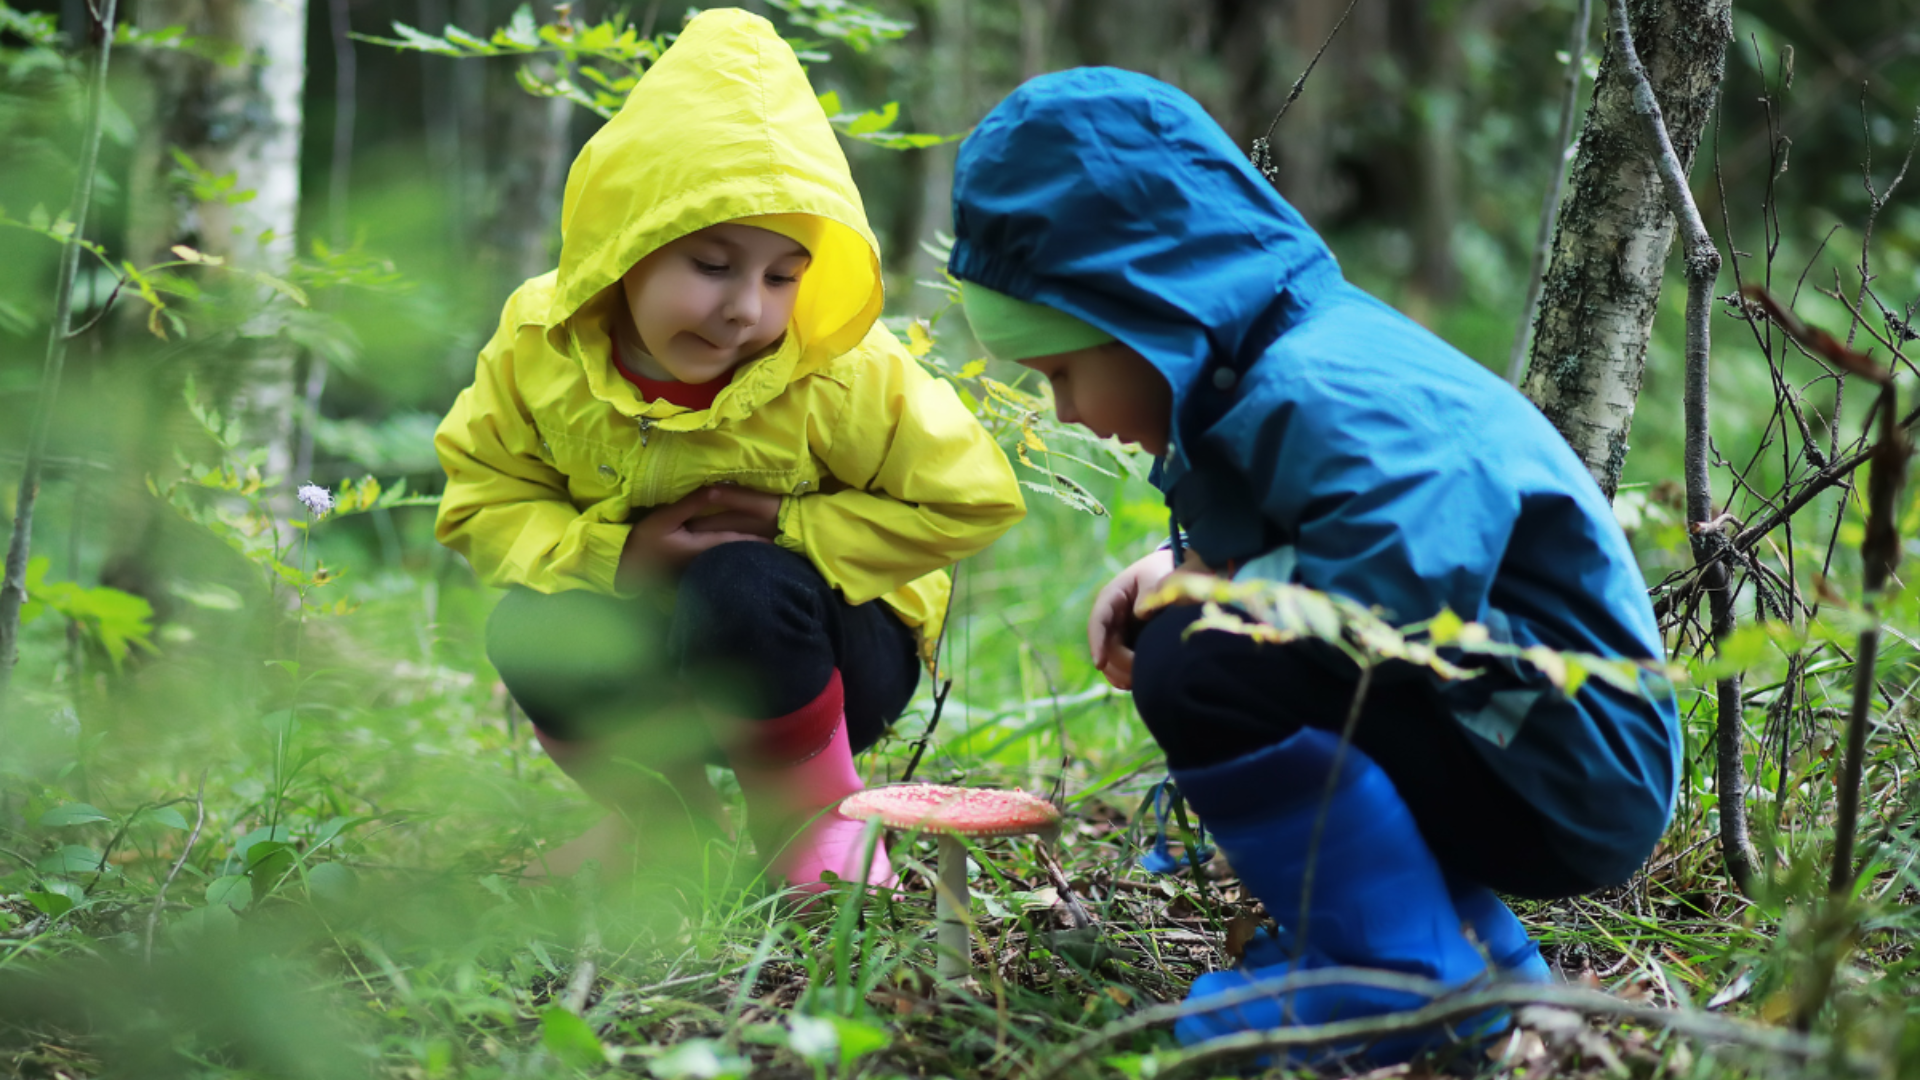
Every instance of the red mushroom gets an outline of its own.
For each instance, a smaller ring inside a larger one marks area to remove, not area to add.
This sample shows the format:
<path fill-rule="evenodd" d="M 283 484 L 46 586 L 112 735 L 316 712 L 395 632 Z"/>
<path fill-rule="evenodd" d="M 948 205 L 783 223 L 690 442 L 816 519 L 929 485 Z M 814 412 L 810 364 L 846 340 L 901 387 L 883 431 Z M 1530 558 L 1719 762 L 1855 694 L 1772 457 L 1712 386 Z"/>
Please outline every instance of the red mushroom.
<path fill-rule="evenodd" d="M 937 833 L 937 856 L 940 881 L 936 893 L 938 972 L 943 977 L 958 978 L 970 975 L 970 946 L 967 929 L 969 893 L 966 875 L 966 851 L 962 839 L 1036 834 L 1048 839 L 1058 834 L 1061 814 L 1050 802 L 1022 791 L 966 788 L 922 783 L 869 789 L 852 795 L 840 804 L 839 813 L 858 820 L 878 820 L 890 828 Z"/>

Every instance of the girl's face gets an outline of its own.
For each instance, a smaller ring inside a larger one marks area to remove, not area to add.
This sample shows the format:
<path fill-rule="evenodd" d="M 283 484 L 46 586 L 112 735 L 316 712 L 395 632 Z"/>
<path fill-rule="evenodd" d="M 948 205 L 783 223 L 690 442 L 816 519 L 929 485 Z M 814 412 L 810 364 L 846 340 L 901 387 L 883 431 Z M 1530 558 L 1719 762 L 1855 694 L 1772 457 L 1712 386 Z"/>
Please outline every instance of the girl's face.
<path fill-rule="evenodd" d="M 1051 385 L 1057 417 L 1063 422 L 1079 424 L 1101 437 L 1118 437 L 1121 441 L 1137 444 L 1156 457 L 1167 453 L 1172 405 L 1172 392 L 1164 376 L 1136 351 L 1115 341 L 1100 346 L 1019 361 L 1023 365 L 1045 376 Z"/>
<path fill-rule="evenodd" d="M 650 253 L 621 278 L 631 317 L 631 328 L 644 355 L 628 358 L 641 376 L 698 384 L 721 378 L 742 362 L 761 354 L 785 333 L 810 256 L 806 249 L 788 237 L 757 227 L 728 223 L 712 226 L 673 241 Z"/>

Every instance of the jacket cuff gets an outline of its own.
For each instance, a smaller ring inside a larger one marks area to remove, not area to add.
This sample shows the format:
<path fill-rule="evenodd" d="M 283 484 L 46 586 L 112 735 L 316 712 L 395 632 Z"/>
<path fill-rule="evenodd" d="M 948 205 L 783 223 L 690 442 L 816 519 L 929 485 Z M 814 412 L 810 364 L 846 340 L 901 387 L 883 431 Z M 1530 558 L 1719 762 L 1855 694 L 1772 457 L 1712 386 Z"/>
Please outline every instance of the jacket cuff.
<path fill-rule="evenodd" d="M 618 589 L 616 582 L 622 552 L 633 526 L 623 523 L 595 523 L 584 527 L 579 573 L 593 591 L 626 597 L 635 594 Z"/>

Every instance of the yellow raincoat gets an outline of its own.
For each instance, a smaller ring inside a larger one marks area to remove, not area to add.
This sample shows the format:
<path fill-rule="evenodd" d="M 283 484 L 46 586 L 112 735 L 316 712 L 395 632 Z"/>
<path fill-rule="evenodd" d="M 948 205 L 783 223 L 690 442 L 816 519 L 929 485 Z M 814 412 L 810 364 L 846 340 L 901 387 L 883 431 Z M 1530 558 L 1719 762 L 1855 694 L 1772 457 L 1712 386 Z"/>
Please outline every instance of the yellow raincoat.
<path fill-rule="evenodd" d="M 526 282 L 508 299 L 498 331 L 480 354 L 476 375 L 437 430 L 435 444 L 448 477 L 435 535 L 467 558 L 485 582 L 555 592 L 579 588 L 611 593 L 630 522 L 705 485 L 726 482 L 782 496 L 777 543 L 805 555 L 852 604 L 881 598 L 930 644 L 937 634 L 950 585 L 942 568 L 987 546 L 1025 513 L 1008 461 L 944 381 L 930 376 L 876 320 L 883 301 L 877 245 L 839 145 L 793 53 L 764 19 L 732 9 L 702 13 L 643 77 L 620 112 L 588 142 L 570 170 L 562 213 L 562 249 L 558 270 Z M 675 238 L 728 220 L 761 225 L 803 241 L 811 252 L 787 335 L 771 354 L 741 365 L 707 411 L 643 400 L 613 365 L 609 333 L 614 319 L 629 317 L 618 281 L 643 256 Z"/>

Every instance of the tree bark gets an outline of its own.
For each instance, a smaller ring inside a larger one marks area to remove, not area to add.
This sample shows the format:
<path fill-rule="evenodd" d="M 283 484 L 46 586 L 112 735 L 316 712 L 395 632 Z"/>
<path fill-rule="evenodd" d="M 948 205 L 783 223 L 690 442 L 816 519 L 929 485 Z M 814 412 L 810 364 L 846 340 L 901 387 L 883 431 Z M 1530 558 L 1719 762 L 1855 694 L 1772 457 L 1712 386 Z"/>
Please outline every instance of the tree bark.
<path fill-rule="evenodd" d="M 173 245 L 185 244 L 241 267 L 283 276 L 295 257 L 300 191 L 299 170 L 306 45 L 306 0 L 148 0 L 137 9 L 143 29 L 183 25 L 189 35 L 232 41 L 241 51 L 240 63 L 228 66 L 176 51 L 151 50 L 145 59 L 156 91 L 134 166 L 129 254 L 139 264 L 160 260 Z M 282 324 L 265 288 L 260 290 L 263 313 L 244 329 L 250 345 L 231 385 L 232 410 L 242 419 L 248 443 L 267 449 L 267 475 L 285 477 L 291 465 L 297 352 L 279 333 Z M 179 148 L 212 173 L 235 175 L 235 190 L 254 193 L 247 202 L 199 201 L 176 183 L 170 148 Z"/>
<path fill-rule="evenodd" d="M 1600 70 L 1573 171 L 1571 193 L 1561 210 L 1524 390 L 1568 440 L 1610 499 L 1616 490 L 1627 450 L 1635 401 L 1641 384 L 1648 341 L 1675 227 L 1654 156 L 1647 153 L 1633 102 L 1633 80 L 1611 44 Z M 1689 169 L 1717 96 L 1732 31 L 1731 0 L 1629 0 L 1632 31 L 1682 169 Z"/>

